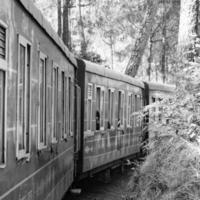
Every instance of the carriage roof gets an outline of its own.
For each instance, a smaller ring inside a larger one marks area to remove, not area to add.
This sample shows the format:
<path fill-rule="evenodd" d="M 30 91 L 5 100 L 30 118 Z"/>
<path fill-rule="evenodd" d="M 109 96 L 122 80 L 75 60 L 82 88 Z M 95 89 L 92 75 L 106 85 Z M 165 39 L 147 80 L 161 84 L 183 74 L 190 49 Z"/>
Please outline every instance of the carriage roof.
<path fill-rule="evenodd" d="M 173 93 L 175 91 L 175 87 L 174 85 L 170 85 L 157 83 L 147 82 L 149 87 L 149 90 L 152 91 L 158 91 L 162 92 Z"/>
<path fill-rule="evenodd" d="M 101 76 L 115 80 L 124 82 L 141 88 L 144 88 L 144 83 L 141 81 L 129 76 L 122 73 L 116 72 L 110 69 L 106 69 L 103 65 L 101 65 L 87 61 L 84 60 L 86 67 L 86 72 L 88 72 Z"/>

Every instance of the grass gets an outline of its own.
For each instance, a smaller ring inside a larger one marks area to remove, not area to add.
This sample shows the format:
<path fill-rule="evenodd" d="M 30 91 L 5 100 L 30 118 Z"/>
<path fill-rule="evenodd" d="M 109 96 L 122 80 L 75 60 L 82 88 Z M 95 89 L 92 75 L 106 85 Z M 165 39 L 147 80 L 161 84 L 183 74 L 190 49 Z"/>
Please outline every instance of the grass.
<path fill-rule="evenodd" d="M 136 200 L 200 200 L 200 148 L 198 144 L 194 142 L 191 142 L 181 136 L 175 134 L 173 135 L 167 135 L 156 137 L 150 141 L 149 147 L 149 153 L 144 162 L 139 166 L 136 169 L 129 184 L 129 194 L 127 199 Z"/>

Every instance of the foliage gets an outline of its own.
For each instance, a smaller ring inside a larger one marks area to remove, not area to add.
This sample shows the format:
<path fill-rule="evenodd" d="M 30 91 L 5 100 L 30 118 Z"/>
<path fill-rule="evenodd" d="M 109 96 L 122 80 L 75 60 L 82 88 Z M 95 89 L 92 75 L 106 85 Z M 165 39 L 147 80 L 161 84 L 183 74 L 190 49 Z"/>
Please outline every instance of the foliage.
<path fill-rule="evenodd" d="M 81 0 L 81 18 L 80 16 L 79 1 L 71 0 L 69 20 L 71 50 L 77 55 L 83 58 L 91 57 L 86 52 L 93 52 L 99 54 L 102 60 L 104 60 L 105 64 L 117 71 L 124 72 L 131 55 L 131 52 L 135 52 L 139 48 L 141 41 L 147 41 L 147 40 L 140 35 L 142 29 L 145 34 L 144 24 L 149 2 L 156 2 L 158 1 L 138 0 L 134 1 L 126 0 L 107 0 L 101 1 Z M 174 60 L 173 56 L 176 49 L 177 39 L 177 30 L 179 14 L 179 8 L 173 3 L 180 0 L 175 0 L 171 1 L 166 1 L 166 11 L 170 10 L 167 20 L 166 64 L 170 72 Z M 162 1 L 159 1 L 156 14 L 155 23 L 151 24 L 152 30 L 154 32 L 152 54 L 153 55 L 151 59 L 154 66 L 159 66 L 161 56 L 162 40 L 162 13 L 163 6 Z M 56 30 L 57 32 L 57 0 L 33 0 L 41 10 Z M 137 77 L 147 76 L 145 72 L 147 71 L 147 63 L 142 63 Z M 161 68 L 152 67 L 152 76 L 155 81 L 155 71 L 161 72 Z M 143 48 L 148 52 L 148 44 L 144 42 Z M 139 54 L 146 58 L 145 54 L 142 50 Z M 148 38 L 151 34 L 148 32 L 144 35 Z M 172 10 L 169 9 L 171 4 L 169 2 L 173 2 Z"/>
<path fill-rule="evenodd" d="M 149 143 L 147 146 L 148 154 L 143 164 L 136 169 L 130 183 L 130 194 L 128 199 L 141 200 L 195 200 L 200 199 L 200 149 L 200 118 L 199 114 L 200 108 L 200 97 L 198 89 L 200 85 L 200 72 L 198 63 L 176 64 L 177 76 L 177 89 L 173 97 L 167 98 L 146 108 L 151 110 L 153 109 L 160 110 L 157 108 L 161 107 L 160 112 L 157 113 L 157 120 L 150 119 L 150 134 Z M 158 117 L 162 112 L 162 120 L 158 121 Z"/>

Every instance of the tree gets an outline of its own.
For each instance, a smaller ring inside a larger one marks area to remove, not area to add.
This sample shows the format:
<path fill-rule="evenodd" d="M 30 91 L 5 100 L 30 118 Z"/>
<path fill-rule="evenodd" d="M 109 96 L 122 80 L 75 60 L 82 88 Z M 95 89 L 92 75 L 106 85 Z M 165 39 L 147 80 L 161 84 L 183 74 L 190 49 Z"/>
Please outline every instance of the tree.
<path fill-rule="evenodd" d="M 190 61 L 194 60 L 194 57 L 196 53 L 195 44 L 198 34 L 198 22 L 199 4 L 199 0 L 189 0 L 191 1 L 185 0 L 181 0 L 180 22 L 179 29 L 179 35 L 178 39 L 179 43 L 179 51 L 186 59 Z"/>
<path fill-rule="evenodd" d="M 87 48 L 87 44 L 85 35 L 84 26 L 82 14 L 82 8 L 81 10 L 82 5 L 81 5 L 82 3 L 81 2 L 83 1 L 79 0 L 78 6 L 79 12 L 79 24 L 81 40 L 81 55 L 83 58 L 86 57 Z"/>
<path fill-rule="evenodd" d="M 71 50 L 71 38 L 69 24 L 69 17 L 71 2 L 71 0 L 64 0 L 63 9 L 63 40 L 66 46 Z"/>
<path fill-rule="evenodd" d="M 150 34 L 152 25 L 153 25 L 157 11 L 158 5 L 158 1 L 156 0 L 151 0 L 147 2 L 147 7 L 144 19 L 135 42 L 132 53 L 127 66 L 126 69 L 125 73 L 131 76 L 135 77 L 137 73 L 141 60 L 143 54 L 147 44 Z"/>
<path fill-rule="evenodd" d="M 57 4 L 58 16 L 58 34 L 61 38 L 62 34 L 62 13 L 61 6 L 62 8 L 61 1 L 62 0 L 57 0 Z"/>

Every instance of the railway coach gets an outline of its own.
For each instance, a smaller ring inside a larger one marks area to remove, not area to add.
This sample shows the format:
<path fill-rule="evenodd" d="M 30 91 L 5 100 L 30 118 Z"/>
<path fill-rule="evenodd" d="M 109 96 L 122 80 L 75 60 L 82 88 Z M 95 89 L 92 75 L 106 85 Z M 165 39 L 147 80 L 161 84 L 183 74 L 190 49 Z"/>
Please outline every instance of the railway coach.
<path fill-rule="evenodd" d="M 40 200 L 49 199 L 56 200 L 61 198 L 66 190 L 72 184 L 74 175 L 74 148 L 75 144 L 74 137 L 76 131 L 74 127 L 77 115 L 74 114 L 76 101 L 74 93 L 77 66 L 77 62 L 54 31 L 31 1 L 27 0 L 0 0 L 0 107 L 0 199 L 6 200 L 31 199 Z"/>
<path fill-rule="evenodd" d="M 80 60 L 78 62 L 78 77 L 77 75 L 78 83 L 81 88 L 82 99 L 81 103 L 82 113 L 81 117 L 82 147 L 82 159 L 79 164 L 82 168 L 81 175 L 95 173 L 110 166 L 117 165 L 121 163 L 128 158 L 139 153 L 142 133 L 142 121 L 137 119 L 138 112 L 141 110 L 144 105 L 143 97 L 144 83 L 126 75 L 120 74 L 93 63 Z M 135 113 L 134 116 L 131 114 Z"/>

